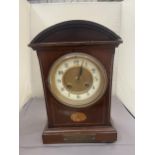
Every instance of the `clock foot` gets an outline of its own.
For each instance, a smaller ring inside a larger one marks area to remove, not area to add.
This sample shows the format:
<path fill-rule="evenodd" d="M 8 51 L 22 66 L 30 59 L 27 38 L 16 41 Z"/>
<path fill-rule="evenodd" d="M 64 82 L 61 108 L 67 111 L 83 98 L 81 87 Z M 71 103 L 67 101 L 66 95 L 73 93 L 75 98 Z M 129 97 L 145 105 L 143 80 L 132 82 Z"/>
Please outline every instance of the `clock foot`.
<path fill-rule="evenodd" d="M 45 128 L 45 129 L 42 136 L 43 142 L 45 144 L 66 143 L 94 143 L 113 142 L 117 140 L 117 133 L 115 129 L 111 126 L 96 126 L 90 127 L 90 126 L 88 127 L 72 127 L 54 128 Z"/>

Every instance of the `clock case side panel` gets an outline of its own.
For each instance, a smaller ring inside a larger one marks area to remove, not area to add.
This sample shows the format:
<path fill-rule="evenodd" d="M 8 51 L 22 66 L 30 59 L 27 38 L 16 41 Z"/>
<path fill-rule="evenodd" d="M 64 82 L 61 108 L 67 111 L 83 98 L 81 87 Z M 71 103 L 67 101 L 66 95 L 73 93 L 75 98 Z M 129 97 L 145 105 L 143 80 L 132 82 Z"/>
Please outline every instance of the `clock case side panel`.
<path fill-rule="evenodd" d="M 52 113 L 49 106 L 48 102 L 48 98 L 46 86 L 46 81 L 43 71 L 43 64 L 41 60 L 41 58 L 38 51 L 36 52 L 38 57 L 39 63 L 41 74 L 41 76 L 43 88 L 44 95 L 46 108 L 47 120 L 47 125 L 48 127 L 52 127 L 53 122 L 52 115 L 51 117 Z"/>
<path fill-rule="evenodd" d="M 111 45 L 109 47 L 109 45 L 107 46 L 104 45 L 100 46 L 96 46 L 97 51 L 95 51 L 92 55 L 94 54 L 95 57 L 102 62 L 103 66 L 104 65 L 107 72 L 108 80 L 108 84 L 106 92 L 104 95 L 106 96 L 106 100 L 103 102 L 106 102 L 106 116 L 105 120 L 104 125 L 111 125 L 111 103 L 112 91 L 112 87 L 113 71 L 113 67 L 115 51 L 115 46 Z M 102 98 L 101 99 L 102 101 Z M 104 111 L 103 112 L 104 114 Z"/>
<path fill-rule="evenodd" d="M 114 61 L 115 49 L 113 49 L 113 53 L 114 53 L 111 58 L 110 72 L 109 81 L 109 102 L 107 110 L 107 120 L 108 124 L 112 125 L 111 124 L 111 106 L 112 92 L 112 87 L 113 83 L 112 85 L 113 81 L 113 69 Z"/>
<path fill-rule="evenodd" d="M 110 107 L 111 97 L 112 69 L 114 52 L 114 48 L 102 46 L 90 46 L 92 47 L 86 46 L 82 46 L 84 47 L 63 47 L 59 48 L 53 47 L 55 48 L 50 48 L 50 50 L 45 50 L 37 51 L 37 53 L 39 60 L 40 65 L 43 84 L 47 111 L 48 121 L 48 127 L 74 126 L 78 126 L 101 125 L 110 125 Z M 61 56 L 68 53 L 68 50 L 70 53 L 75 52 L 84 52 L 93 56 L 100 60 L 103 64 L 103 58 L 102 60 L 103 57 L 105 62 L 104 64 L 106 68 L 107 72 L 109 78 L 108 79 L 109 82 L 106 94 L 105 95 L 104 100 L 102 97 L 101 100 L 97 104 L 86 109 L 88 109 L 88 110 L 82 109 L 82 112 L 86 112 L 91 118 L 93 122 L 86 123 L 88 122 L 80 123 L 74 123 L 69 120 L 64 118 L 60 118 L 59 113 L 60 115 L 63 111 L 67 113 L 69 112 L 78 111 L 75 109 L 73 109 L 65 106 L 61 104 L 53 97 L 48 88 L 48 80 L 47 82 L 48 74 L 49 70 L 54 61 Z M 94 117 L 92 117 L 91 110 L 90 109 L 94 108 L 93 107 L 97 109 L 92 110 L 92 112 L 94 115 Z"/>

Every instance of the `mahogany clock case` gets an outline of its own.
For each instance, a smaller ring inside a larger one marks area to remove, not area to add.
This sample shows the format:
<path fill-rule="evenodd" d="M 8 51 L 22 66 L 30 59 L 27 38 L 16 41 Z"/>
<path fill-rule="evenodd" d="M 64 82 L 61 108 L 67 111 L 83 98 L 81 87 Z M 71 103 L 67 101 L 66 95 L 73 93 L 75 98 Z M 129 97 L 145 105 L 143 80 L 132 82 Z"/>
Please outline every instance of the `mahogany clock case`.
<path fill-rule="evenodd" d="M 111 96 L 112 82 L 113 64 L 115 49 L 122 41 L 120 37 L 110 30 L 103 26 L 96 23 L 91 22 L 87 21 L 76 20 L 74 21 L 69 21 L 58 24 L 51 27 L 45 30 L 36 36 L 32 41 L 29 46 L 36 50 L 38 57 L 40 66 L 46 106 L 48 122 L 43 135 L 43 143 L 54 143 L 77 142 L 112 142 L 116 140 L 117 134 L 115 129 L 111 125 L 110 118 Z M 108 85 L 105 94 L 94 105 L 83 108 L 77 108 L 69 107 L 60 103 L 52 94 L 49 89 L 48 82 L 48 77 L 50 69 L 53 64 L 57 59 L 66 54 L 75 52 L 88 54 L 99 60 L 104 66 L 106 70 L 108 79 Z M 87 118 L 85 121 L 77 122 L 73 121 L 70 116 L 76 112 L 80 112 L 85 114 Z"/>

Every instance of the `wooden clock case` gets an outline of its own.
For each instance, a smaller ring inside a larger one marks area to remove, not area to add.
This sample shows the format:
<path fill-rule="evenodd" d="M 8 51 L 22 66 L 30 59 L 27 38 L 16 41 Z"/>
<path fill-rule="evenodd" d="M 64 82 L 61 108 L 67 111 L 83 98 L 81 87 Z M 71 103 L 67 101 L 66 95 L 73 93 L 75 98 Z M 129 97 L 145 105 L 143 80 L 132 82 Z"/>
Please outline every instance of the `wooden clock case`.
<path fill-rule="evenodd" d="M 112 126 L 110 120 L 111 95 L 112 83 L 113 64 L 115 49 L 122 41 L 120 37 L 113 32 L 107 28 L 99 24 L 88 21 L 74 20 L 60 23 L 50 27 L 38 34 L 32 41 L 29 45 L 32 49 L 37 51 L 37 54 L 39 61 L 40 66 L 46 106 L 48 122 L 43 133 L 42 138 L 44 144 L 57 143 L 92 142 L 114 142 L 117 138 L 117 134 L 116 130 Z M 60 57 L 68 53 L 72 53 L 75 52 L 86 53 L 98 59 L 104 66 L 106 70 L 108 79 L 108 85 L 105 93 L 98 102 L 91 106 L 83 108 L 74 108 L 66 106 L 58 102 L 55 98 L 51 93 L 48 86 L 48 76 L 50 68 L 55 61 Z M 80 112 L 84 113 L 87 117 L 86 121 L 80 122 L 74 122 L 70 119 L 70 115 L 75 112 Z"/>

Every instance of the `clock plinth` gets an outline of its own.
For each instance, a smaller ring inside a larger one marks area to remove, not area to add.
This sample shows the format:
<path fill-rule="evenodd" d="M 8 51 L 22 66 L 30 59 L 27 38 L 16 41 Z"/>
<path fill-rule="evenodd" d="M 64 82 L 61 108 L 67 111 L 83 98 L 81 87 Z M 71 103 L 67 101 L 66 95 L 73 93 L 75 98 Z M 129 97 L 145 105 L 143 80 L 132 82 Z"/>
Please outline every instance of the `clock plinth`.
<path fill-rule="evenodd" d="M 105 143 L 113 142 L 117 140 L 117 133 L 115 129 L 111 126 L 95 126 L 91 127 L 73 127 L 55 128 L 50 128 L 46 127 L 44 130 L 42 137 L 44 145 L 45 144 L 64 143 L 100 143 L 107 142 Z"/>
<path fill-rule="evenodd" d="M 48 125 L 45 129 L 42 136 L 43 142 L 44 144 L 57 143 L 81 143 L 88 142 L 92 143 L 103 142 L 114 142 L 117 138 L 117 131 L 112 127 L 110 119 L 112 84 L 113 64 L 115 49 L 122 41 L 120 37 L 107 28 L 99 24 L 87 21 L 76 20 L 61 23 L 48 28 L 36 36 L 29 45 L 32 49 L 36 50 L 40 66 L 46 106 Z"/>

